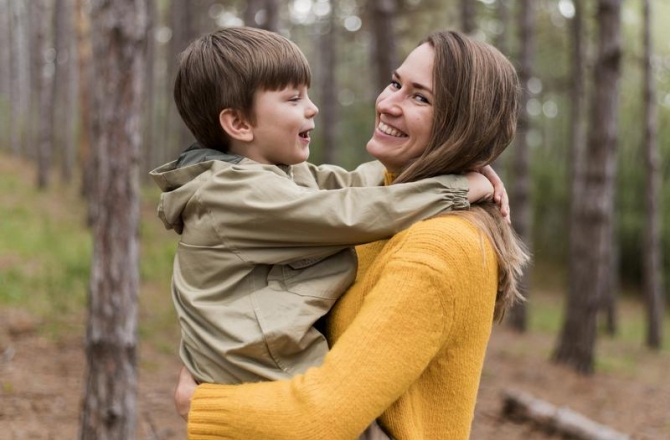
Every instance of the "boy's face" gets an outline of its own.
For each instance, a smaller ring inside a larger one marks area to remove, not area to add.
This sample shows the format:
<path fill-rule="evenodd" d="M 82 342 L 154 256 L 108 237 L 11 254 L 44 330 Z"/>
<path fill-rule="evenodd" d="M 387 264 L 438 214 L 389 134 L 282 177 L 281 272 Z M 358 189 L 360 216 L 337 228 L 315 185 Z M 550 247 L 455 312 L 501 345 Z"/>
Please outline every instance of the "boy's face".
<path fill-rule="evenodd" d="M 306 161 L 309 156 L 310 133 L 314 128 L 314 118 L 319 110 L 309 98 L 306 86 L 290 86 L 278 91 L 259 91 L 255 92 L 253 111 L 255 122 L 252 126 L 253 139 L 247 146 L 246 156 L 255 161 L 268 164 L 294 165 Z"/>

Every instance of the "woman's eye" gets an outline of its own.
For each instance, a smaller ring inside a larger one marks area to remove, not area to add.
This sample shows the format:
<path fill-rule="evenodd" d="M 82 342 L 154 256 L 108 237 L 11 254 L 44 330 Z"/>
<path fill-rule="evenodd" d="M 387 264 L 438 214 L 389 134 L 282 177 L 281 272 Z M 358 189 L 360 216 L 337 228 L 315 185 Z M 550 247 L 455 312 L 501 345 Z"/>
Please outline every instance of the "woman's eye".
<path fill-rule="evenodd" d="M 429 101 L 425 96 L 418 94 L 414 96 L 414 99 L 422 103 L 429 104 L 431 103 Z"/>
<path fill-rule="evenodd" d="M 390 87 L 395 89 L 398 90 L 402 87 L 401 86 L 399 82 L 395 80 L 392 79 L 390 82 Z"/>

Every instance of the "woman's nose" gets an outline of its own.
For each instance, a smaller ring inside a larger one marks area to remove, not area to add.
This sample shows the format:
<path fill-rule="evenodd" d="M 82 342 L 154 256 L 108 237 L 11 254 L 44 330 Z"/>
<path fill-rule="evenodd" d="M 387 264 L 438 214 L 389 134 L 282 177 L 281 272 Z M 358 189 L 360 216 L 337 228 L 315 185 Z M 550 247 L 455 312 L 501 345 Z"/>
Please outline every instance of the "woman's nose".
<path fill-rule="evenodd" d="M 391 93 L 384 91 L 378 96 L 377 103 L 377 108 L 378 112 L 383 113 L 394 115 L 399 115 L 401 112 L 400 101 L 399 103 L 398 93 Z"/>

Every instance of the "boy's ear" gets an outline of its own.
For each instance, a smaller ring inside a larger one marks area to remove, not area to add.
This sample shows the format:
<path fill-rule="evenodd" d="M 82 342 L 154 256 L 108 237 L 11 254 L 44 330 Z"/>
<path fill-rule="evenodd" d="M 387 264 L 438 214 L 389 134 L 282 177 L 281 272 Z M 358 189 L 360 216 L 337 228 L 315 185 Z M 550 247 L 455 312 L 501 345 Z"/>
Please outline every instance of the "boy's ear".
<path fill-rule="evenodd" d="M 232 139 L 244 142 L 250 142 L 254 139 L 253 127 L 247 119 L 237 110 L 227 108 L 220 112 L 219 119 L 220 124 L 223 129 Z"/>

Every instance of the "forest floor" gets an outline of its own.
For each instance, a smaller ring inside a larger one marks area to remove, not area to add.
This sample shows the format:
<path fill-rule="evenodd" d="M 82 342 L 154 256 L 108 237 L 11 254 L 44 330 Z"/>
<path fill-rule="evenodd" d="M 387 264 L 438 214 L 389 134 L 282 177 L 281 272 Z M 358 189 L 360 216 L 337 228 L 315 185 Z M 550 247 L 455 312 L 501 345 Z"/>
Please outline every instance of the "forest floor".
<path fill-rule="evenodd" d="M 665 377 L 670 365 L 670 357 L 666 354 L 656 355 L 641 350 L 636 353 L 635 367 L 609 373 L 597 373 L 590 377 L 583 377 L 545 360 L 555 339 L 546 335 L 519 335 L 501 326 L 496 326 L 487 355 L 479 394 L 471 440 L 558 439 L 528 424 L 513 423 L 501 416 L 503 390 L 511 389 L 525 392 L 558 406 L 566 406 L 600 423 L 630 434 L 637 440 L 670 440 L 670 381 Z M 0 440 L 44 439 L 55 440 L 77 438 L 85 361 L 81 336 L 72 336 L 56 342 L 38 334 L 35 320 L 25 313 L 14 310 L 0 310 L 0 331 L 2 344 L 0 351 Z M 175 355 L 156 349 L 148 344 L 141 344 L 137 439 L 150 440 L 185 439 L 185 425 L 173 409 L 172 394 L 179 363 Z"/>

